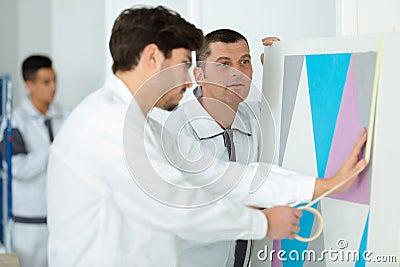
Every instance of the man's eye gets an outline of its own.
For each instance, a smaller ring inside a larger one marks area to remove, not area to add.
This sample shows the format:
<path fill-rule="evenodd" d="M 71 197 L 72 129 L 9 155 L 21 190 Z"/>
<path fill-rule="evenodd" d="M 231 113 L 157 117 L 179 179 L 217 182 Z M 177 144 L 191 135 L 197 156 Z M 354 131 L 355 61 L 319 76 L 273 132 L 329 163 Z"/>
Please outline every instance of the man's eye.
<path fill-rule="evenodd" d="M 185 68 L 190 69 L 192 65 L 192 62 L 185 62 L 184 65 L 185 63 Z"/>
<path fill-rule="evenodd" d="M 229 65 L 229 63 L 225 62 L 222 62 L 218 63 L 218 66 L 223 67 L 228 67 Z"/>
<path fill-rule="evenodd" d="M 243 65 L 249 64 L 250 62 L 250 60 L 242 60 L 241 63 Z"/>

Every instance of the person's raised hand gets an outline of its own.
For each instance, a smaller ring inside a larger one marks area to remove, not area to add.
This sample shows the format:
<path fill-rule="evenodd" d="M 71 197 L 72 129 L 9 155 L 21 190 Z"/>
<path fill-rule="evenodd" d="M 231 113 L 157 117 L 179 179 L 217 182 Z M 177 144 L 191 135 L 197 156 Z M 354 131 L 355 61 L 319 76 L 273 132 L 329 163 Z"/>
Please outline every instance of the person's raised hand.
<path fill-rule="evenodd" d="M 279 41 L 281 40 L 277 37 L 266 37 L 262 39 L 262 42 L 264 46 L 269 46 L 273 44 L 275 42 Z M 263 52 L 260 56 L 261 63 L 263 64 L 264 62 L 264 54 Z"/>
<path fill-rule="evenodd" d="M 262 42 L 264 46 L 269 46 L 273 44 L 275 42 L 279 41 L 281 40 L 277 37 L 266 37 L 262 39 Z"/>
<path fill-rule="evenodd" d="M 353 175 L 360 172 L 366 167 L 367 163 L 365 159 L 359 159 L 359 156 L 366 142 L 367 138 L 367 133 L 365 128 L 363 128 L 356 141 L 350 154 L 333 177 L 326 179 L 317 179 L 316 186 L 314 192 L 314 198 L 318 197 L 339 184 L 343 183 L 344 184 L 329 193 L 334 194 L 345 190 L 349 188 L 355 182 L 359 175 Z"/>

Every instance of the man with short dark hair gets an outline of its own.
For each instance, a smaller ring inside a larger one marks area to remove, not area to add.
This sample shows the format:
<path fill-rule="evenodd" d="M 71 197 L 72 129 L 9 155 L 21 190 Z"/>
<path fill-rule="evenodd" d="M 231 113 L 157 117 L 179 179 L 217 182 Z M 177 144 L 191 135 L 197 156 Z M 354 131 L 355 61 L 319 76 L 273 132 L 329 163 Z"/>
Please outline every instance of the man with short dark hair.
<path fill-rule="evenodd" d="M 200 104 L 220 126 L 222 132 L 227 132 L 231 131 L 231 136 L 232 144 L 235 148 L 235 161 L 246 164 L 259 161 L 259 145 L 261 141 L 260 131 L 258 121 L 260 113 L 260 107 L 258 102 L 243 102 L 247 97 L 249 93 L 253 70 L 249 46 L 247 39 L 239 32 L 229 29 L 219 29 L 208 33 L 205 37 L 205 41 L 203 46 L 197 53 L 197 60 L 201 70 L 197 70 L 198 74 L 197 77 L 201 86 L 195 89 L 195 93 Z M 230 243 L 230 250 L 228 256 L 228 262 L 227 266 L 237 267 L 248 266 L 250 259 L 251 245 L 252 241 L 244 240 L 238 240 Z M 222 88 L 223 82 L 219 82 L 219 77 L 213 76 L 213 72 L 216 72 L 218 76 L 222 76 L 221 71 L 216 71 L 218 64 L 222 68 L 231 69 L 237 77 L 232 79 L 232 84 L 228 84 L 226 88 Z M 202 138 L 211 138 L 218 143 L 218 138 L 213 131 L 208 135 L 203 133 Z M 232 160 L 232 157 L 227 153 L 221 153 L 221 159 Z M 270 42 L 279 40 L 278 38 L 272 37 L 268 37 Z M 194 131 L 198 133 L 200 125 L 195 125 Z M 221 242 L 217 247 L 223 247 L 224 243 Z M 241 123 L 244 127 L 237 125 Z M 229 152 L 228 148 L 224 151 Z M 275 201 L 279 202 L 279 198 Z"/>
<path fill-rule="evenodd" d="M 21 105 L 14 110 L 12 120 L 12 143 L 13 147 L 12 156 L 12 211 L 14 220 L 13 231 L 13 245 L 21 267 L 47 267 L 47 247 L 48 231 L 47 226 L 46 183 L 47 177 L 46 172 L 49 148 L 58 130 L 68 114 L 68 110 L 53 102 L 57 88 L 56 77 L 50 58 L 40 55 L 33 55 L 26 58 L 22 65 L 22 76 L 29 93 L 27 97 L 23 99 Z M 1 143 L 2 154 L 5 155 L 4 134 Z M 5 127 L 3 123 L 2 133 Z"/>
<path fill-rule="evenodd" d="M 152 133 L 159 126 L 145 117 L 154 106 L 170 111 L 177 106 L 184 92 L 191 84 L 188 71 L 191 63 L 191 51 L 199 49 L 203 41 L 202 31 L 183 19 L 176 13 L 162 7 L 151 8 L 133 8 L 123 11 L 115 21 L 110 41 L 110 50 L 114 61 L 113 66 L 114 75 L 109 78 L 101 89 L 91 94 L 78 105 L 66 122 L 51 150 L 48 169 L 49 217 L 49 266 L 97 266 L 187 266 L 181 259 L 180 246 L 181 238 L 201 242 L 212 240 L 229 239 L 239 235 L 253 238 L 266 236 L 266 218 L 263 212 L 236 205 L 226 199 L 201 208 L 181 208 L 171 204 L 177 197 L 162 181 L 153 181 L 158 176 L 153 167 L 162 168 L 161 174 L 187 182 L 180 172 L 170 165 L 163 156 L 160 142 Z M 152 196 L 152 190 L 166 194 L 167 203 Z M 184 206 L 193 196 L 184 196 L 179 206 Z M 136 164 L 134 168 L 127 168 L 129 163 Z M 149 135 L 144 135 L 144 130 L 150 130 Z"/>

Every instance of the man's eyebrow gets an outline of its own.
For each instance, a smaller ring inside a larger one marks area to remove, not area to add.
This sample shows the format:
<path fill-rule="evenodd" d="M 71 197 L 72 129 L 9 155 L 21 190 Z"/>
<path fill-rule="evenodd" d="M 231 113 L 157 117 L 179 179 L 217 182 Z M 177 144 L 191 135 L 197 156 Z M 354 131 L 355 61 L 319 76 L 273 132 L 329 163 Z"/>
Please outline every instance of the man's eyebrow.
<path fill-rule="evenodd" d="M 219 57 L 215 60 L 217 61 L 222 60 L 231 60 L 231 58 L 227 57 Z"/>
<path fill-rule="evenodd" d="M 241 58 L 247 58 L 245 57 L 251 58 L 251 55 L 249 54 L 244 54 L 246 55 L 242 55 Z"/>

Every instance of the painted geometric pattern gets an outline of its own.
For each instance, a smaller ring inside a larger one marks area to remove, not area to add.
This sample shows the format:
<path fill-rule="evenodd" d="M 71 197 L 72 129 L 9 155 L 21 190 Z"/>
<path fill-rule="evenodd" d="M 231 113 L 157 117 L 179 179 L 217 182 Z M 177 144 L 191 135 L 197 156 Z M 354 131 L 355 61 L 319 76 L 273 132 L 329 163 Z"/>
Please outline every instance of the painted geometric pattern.
<path fill-rule="evenodd" d="M 361 53 L 350 53 L 307 55 L 285 56 L 284 70 L 281 127 L 279 153 L 279 164 L 288 169 L 318 177 L 331 177 L 337 171 L 341 164 L 348 156 L 361 129 L 368 126 L 376 58 L 376 52 L 365 52 Z M 361 261 L 334 262 L 327 258 L 322 261 L 316 262 L 304 260 L 301 255 L 306 250 L 314 250 L 318 256 L 322 250 L 330 248 L 340 250 L 338 243 L 342 237 L 347 243 L 347 249 L 365 251 L 368 237 L 369 205 L 369 184 L 371 168 L 361 173 L 359 178 L 352 187 L 345 191 L 326 198 L 313 206 L 321 212 L 324 222 L 324 229 L 322 235 L 317 239 L 309 243 L 305 243 L 295 240 L 274 241 L 274 251 L 284 250 L 286 256 L 283 261 L 274 256 L 272 267 L 311 266 L 352 266 L 360 267 L 365 266 L 365 262 Z M 304 211 L 300 223 L 300 236 L 310 236 L 316 227 L 314 216 Z M 291 252 L 293 257 L 288 257 Z"/>

